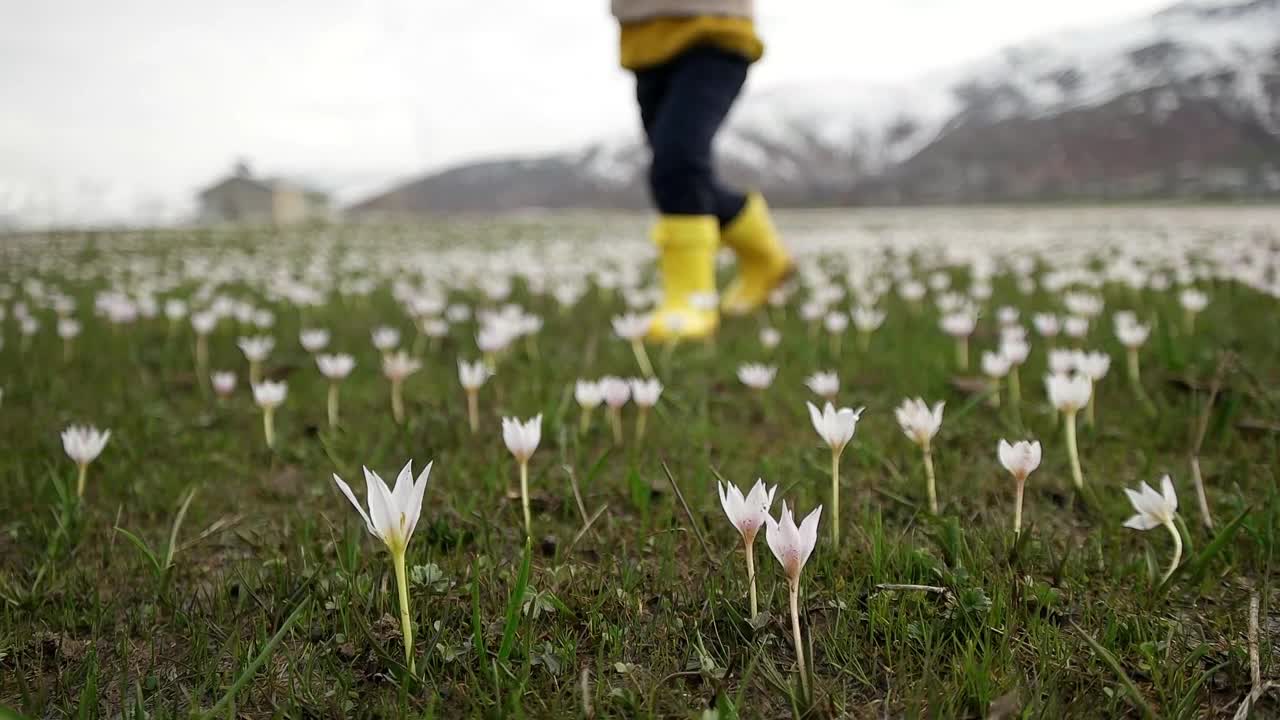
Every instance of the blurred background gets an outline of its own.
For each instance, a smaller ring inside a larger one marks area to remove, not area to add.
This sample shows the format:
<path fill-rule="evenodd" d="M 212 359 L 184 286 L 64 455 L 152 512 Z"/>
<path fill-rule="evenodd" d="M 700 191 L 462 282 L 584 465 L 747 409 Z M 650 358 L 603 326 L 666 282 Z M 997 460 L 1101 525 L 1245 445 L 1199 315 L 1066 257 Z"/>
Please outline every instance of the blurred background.
<path fill-rule="evenodd" d="M 366 0 L 190 1 L 0 0 L 0 228 L 85 227 L 360 220 L 448 212 L 489 212 L 571 208 L 644 208 L 647 153 L 640 141 L 631 76 L 617 65 L 617 29 L 604 0 Z M 1066 4 L 1015 0 L 757 0 L 758 26 L 768 48 L 719 143 L 721 171 L 733 180 L 765 190 L 774 205 L 799 207 L 1022 202 L 1277 201 L 1280 197 L 1280 0 L 1205 0 L 1173 4 L 1143 0 L 1079 0 Z"/>

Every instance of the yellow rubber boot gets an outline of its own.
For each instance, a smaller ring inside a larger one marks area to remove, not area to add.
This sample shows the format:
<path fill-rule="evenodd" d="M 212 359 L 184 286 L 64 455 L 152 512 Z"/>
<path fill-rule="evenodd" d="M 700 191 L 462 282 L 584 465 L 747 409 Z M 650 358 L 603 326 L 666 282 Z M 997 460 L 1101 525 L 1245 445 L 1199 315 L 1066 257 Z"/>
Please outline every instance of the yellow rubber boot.
<path fill-rule="evenodd" d="M 719 230 L 716 218 L 710 215 L 665 215 L 659 219 L 653 230 L 653 239 L 659 250 L 659 264 L 664 300 L 652 316 L 648 335 L 650 340 L 663 341 L 705 338 L 716 331 L 720 320 L 715 301 L 715 255 L 718 242 Z"/>
<path fill-rule="evenodd" d="M 750 313 L 765 303 L 770 293 L 785 280 L 793 268 L 793 260 L 781 243 L 770 217 L 767 205 L 761 194 L 750 193 L 742 210 L 721 232 L 721 240 L 735 252 L 739 272 L 723 295 L 721 307 L 726 314 L 739 315 Z"/>

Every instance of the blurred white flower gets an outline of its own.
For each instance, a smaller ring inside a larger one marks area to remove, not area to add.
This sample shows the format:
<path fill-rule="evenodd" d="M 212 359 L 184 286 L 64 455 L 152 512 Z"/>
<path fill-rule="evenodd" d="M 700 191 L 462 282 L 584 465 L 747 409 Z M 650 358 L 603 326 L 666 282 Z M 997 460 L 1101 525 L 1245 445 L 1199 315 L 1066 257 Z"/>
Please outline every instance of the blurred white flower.
<path fill-rule="evenodd" d="M 215 393 L 221 397 L 226 397 L 232 394 L 236 386 L 237 375 L 231 371 L 216 371 L 211 374 L 211 383 Z"/>
<path fill-rule="evenodd" d="M 772 327 L 763 327 L 759 333 L 759 340 L 762 346 L 767 350 L 771 350 L 775 348 L 780 344 L 782 337 L 781 333 L 776 329 Z"/>
<path fill-rule="evenodd" d="M 310 353 L 316 353 L 326 348 L 330 341 L 330 333 L 328 330 L 319 328 L 302 329 L 299 335 L 299 341 L 304 350 Z"/>
<path fill-rule="evenodd" d="M 75 462 L 78 468 L 77 491 L 77 497 L 83 497 L 87 475 L 87 468 L 103 451 L 111 436 L 111 430 L 101 431 L 92 426 L 83 426 L 71 425 L 60 434 L 64 450 L 68 456 Z"/>
<path fill-rule="evenodd" d="M 837 373 L 833 371 L 820 371 L 814 373 L 805 380 L 805 384 L 812 392 L 828 401 L 834 401 L 839 389 L 840 383 Z"/>
<path fill-rule="evenodd" d="M 398 347 L 400 340 L 400 331 L 395 328 L 387 326 L 380 326 L 371 331 L 371 339 L 373 344 L 376 349 L 385 354 Z"/>
<path fill-rule="evenodd" d="M 739 380 L 745 385 L 756 390 L 763 390 L 769 388 L 777 374 L 777 367 L 754 363 L 749 363 L 739 366 L 737 373 Z"/>
<path fill-rule="evenodd" d="M 324 377 L 332 381 L 336 381 L 344 379 L 352 372 L 356 364 L 352 355 L 341 353 L 336 354 L 321 354 L 316 356 L 316 363 L 319 370 Z"/>

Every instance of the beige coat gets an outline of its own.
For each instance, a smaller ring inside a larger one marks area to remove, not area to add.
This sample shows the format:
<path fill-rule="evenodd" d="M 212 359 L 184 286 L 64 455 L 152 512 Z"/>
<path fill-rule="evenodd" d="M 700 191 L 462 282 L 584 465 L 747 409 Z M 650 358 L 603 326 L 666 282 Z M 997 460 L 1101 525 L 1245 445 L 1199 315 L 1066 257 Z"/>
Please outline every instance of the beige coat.
<path fill-rule="evenodd" d="M 752 18 L 754 13 L 754 0 L 611 0 L 611 9 L 614 16 L 621 22 L 632 22 L 661 17 L 682 17 L 708 15 Z"/>

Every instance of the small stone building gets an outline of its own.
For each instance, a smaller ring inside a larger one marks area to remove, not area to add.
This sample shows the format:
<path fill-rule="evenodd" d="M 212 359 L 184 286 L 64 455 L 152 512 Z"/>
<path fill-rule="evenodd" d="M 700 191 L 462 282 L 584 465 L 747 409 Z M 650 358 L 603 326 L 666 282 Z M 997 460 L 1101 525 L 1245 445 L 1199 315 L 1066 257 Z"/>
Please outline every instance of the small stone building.
<path fill-rule="evenodd" d="M 331 219 L 331 211 L 327 194 L 290 181 L 277 178 L 255 178 L 245 163 L 238 163 L 231 175 L 199 192 L 199 222 L 203 224 L 288 225 L 309 222 L 321 222 Z"/>

